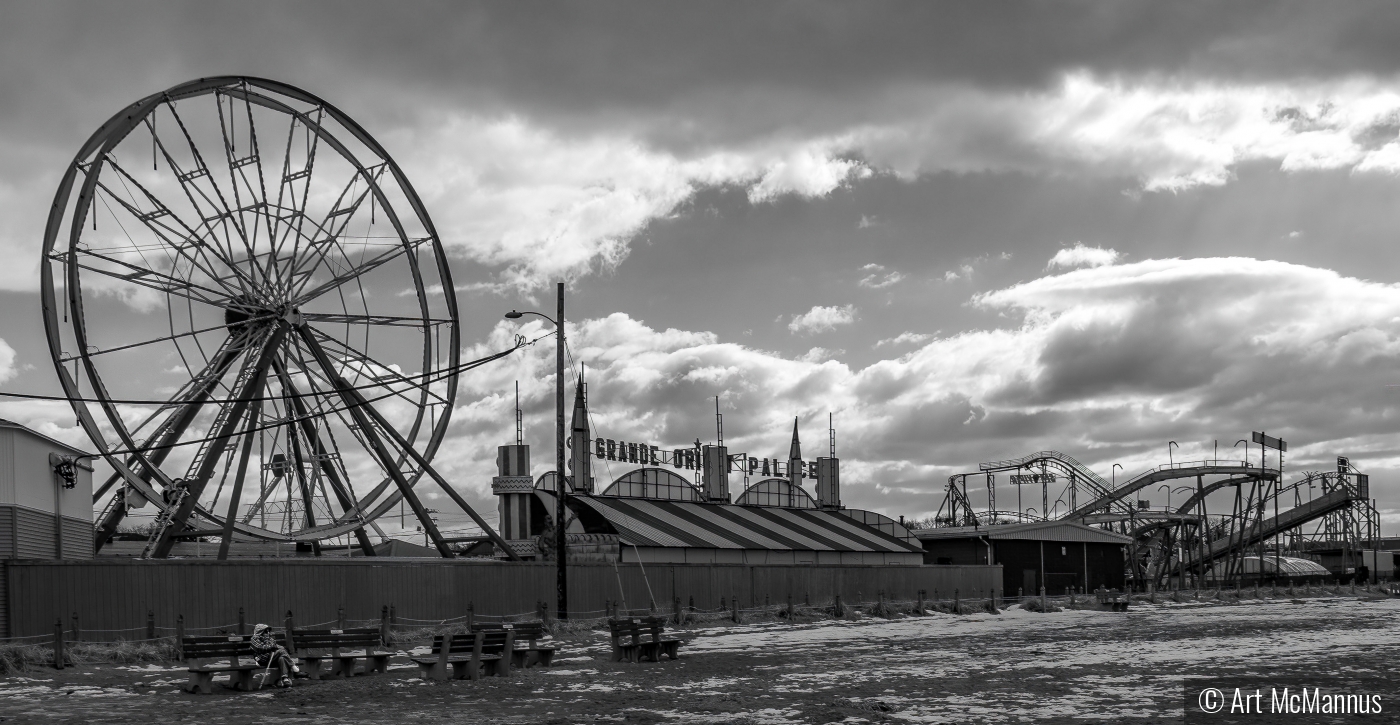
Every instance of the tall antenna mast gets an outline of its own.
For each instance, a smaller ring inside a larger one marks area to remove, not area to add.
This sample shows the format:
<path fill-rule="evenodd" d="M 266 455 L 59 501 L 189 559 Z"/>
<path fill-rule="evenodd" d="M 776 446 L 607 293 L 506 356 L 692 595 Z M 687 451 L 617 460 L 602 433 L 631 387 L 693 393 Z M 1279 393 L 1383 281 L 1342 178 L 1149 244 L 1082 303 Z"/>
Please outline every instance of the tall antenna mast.
<path fill-rule="evenodd" d="M 829 442 L 830 458 L 836 458 L 836 438 L 834 428 L 834 421 L 833 414 L 829 411 Z"/>
<path fill-rule="evenodd" d="M 515 403 L 516 441 L 516 445 L 523 445 L 522 424 L 522 414 L 520 405 L 519 386 L 518 380 L 515 383 Z"/>
<path fill-rule="evenodd" d="M 724 446 L 723 436 L 722 415 L 720 412 L 720 396 L 717 394 L 715 410 L 717 433 L 717 446 Z"/>

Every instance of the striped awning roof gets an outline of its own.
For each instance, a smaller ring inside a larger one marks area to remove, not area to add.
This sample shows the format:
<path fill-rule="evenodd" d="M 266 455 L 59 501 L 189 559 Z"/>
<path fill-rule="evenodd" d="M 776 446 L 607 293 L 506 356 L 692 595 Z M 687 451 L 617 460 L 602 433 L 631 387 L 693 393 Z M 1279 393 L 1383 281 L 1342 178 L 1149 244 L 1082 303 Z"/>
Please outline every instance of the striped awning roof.
<path fill-rule="evenodd" d="M 604 518 L 626 544 L 647 547 L 667 547 L 872 552 L 923 552 L 921 547 L 858 521 L 842 511 L 835 511 L 712 504 L 650 499 L 577 496 L 570 499 L 573 504 L 586 507 Z"/>

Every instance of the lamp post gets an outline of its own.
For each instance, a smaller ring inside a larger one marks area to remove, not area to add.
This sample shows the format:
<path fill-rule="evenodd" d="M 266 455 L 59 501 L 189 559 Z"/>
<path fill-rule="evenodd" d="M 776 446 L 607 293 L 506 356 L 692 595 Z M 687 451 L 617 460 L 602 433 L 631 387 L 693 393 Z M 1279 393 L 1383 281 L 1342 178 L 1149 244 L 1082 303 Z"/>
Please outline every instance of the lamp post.
<path fill-rule="evenodd" d="M 537 315 L 553 323 L 556 328 L 556 469 L 557 501 L 555 521 L 555 543 L 557 603 L 556 616 L 560 620 L 567 619 L 566 541 L 565 537 L 567 486 L 565 478 L 564 360 L 565 344 L 564 315 L 564 283 L 560 281 L 557 285 L 557 315 L 553 318 L 538 312 L 529 311 L 521 312 L 513 310 L 504 316 L 508 319 L 518 319 L 527 314 Z"/>
<path fill-rule="evenodd" d="M 1169 441 L 1169 447 L 1168 445 L 1169 455 L 1169 467 L 1174 467 L 1174 462 L 1172 456 L 1172 446 L 1180 447 L 1175 441 Z"/>
<path fill-rule="evenodd" d="M 1111 487 L 1116 490 L 1116 469 L 1122 468 L 1122 464 L 1114 463 L 1111 469 Z"/>

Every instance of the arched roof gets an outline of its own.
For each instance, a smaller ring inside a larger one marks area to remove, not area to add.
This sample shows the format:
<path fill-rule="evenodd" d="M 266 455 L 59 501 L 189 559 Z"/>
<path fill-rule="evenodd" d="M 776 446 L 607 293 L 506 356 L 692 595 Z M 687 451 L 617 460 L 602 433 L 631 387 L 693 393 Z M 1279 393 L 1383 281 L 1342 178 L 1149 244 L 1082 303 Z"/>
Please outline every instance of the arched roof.
<path fill-rule="evenodd" d="M 801 487 L 793 487 L 787 479 L 777 478 L 769 478 L 758 481 L 745 490 L 734 502 L 739 505 L 746 505 L 791 508 L 817 508 L 816 501 Z"/>
<path fill-rule="evenodd" d="M 628 472 L 614 481 L 599 495 L 633 498 L 685 501 L 703 501 L 704 497 L 701 491 L 684 478 L 668 470 L 651 467 L 644 467 Z"/>

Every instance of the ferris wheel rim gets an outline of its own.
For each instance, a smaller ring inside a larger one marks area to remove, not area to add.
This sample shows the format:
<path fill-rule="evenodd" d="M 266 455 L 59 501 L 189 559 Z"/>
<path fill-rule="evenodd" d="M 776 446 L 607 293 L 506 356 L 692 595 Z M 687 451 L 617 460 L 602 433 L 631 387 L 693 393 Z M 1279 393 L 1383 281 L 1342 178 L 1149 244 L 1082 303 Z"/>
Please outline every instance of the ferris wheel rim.
<path fill-rule="evenodd" d="M 192 80 L 148 96 L 113 115 L 92 134 L 65 171 L 46 225 L 41 264 L 41 282 L 46 336 L 60 381 L 83 428 L 115 471 L 162 512 L 170 508 L 150 484 L 143 484 L 132 468 L 142 468 L 165 489 L 175 481 L 159 464 L 152 462 L 124 425 L 88 352 L 77 265 L 71 262 L 88 209 L 78 203 L 70 220 L 65 213 L 84 160 L 112 150 L 161 104 L 218 92 L 229 87 L 257 88 L 315 106 L 376 156 L 397 185 L 416 221 L 424 226 L 443 290 L 449 336 L 447 369 L 455 369 L 460 359 L 460 318 L 446 255 L 431 219 L 411 183 L 390 154 L 351 117 L 323 99 L 287 83 L 250 76 L 218 76 Z M 234 521 L 236 532 L 261 539 L 300 540 L 327 538 L 358 530 L 393 507 L 403 495 L 397 490 L 375 501 L 392 482 L 388 475 L 373 488 L 377 495 L 348 509 L 334 521 L 286 534 Z M 62 329 L 58 321 L 53 265 L 56 260 L 63 264 L 70 301 L 74 303 L 71 330 L 79 342 L 78 356 L 110 425 L 120 439 L 120 451 L 108 445 L 89 406 L 81 398 L 78 379 L 70 376 L 63 364 Z M 432 425 L 421 452 L 431 462 L 440 448 L 453 408 L 443 404 L 441 416 Z M 415 254 L 406 255 L 426 321 L 424 286 Z M 54 252 L 64 227 L 69 221 L 68 260 L 56 259 Z M 199 517 L 220 523 L 225 516 L 197 505 Z M 455 399 L 456 376 L 446 376 L 446 401 Z M 89 195 L 100 173 L 88 173 L 82 182 Z M 421 407 L 408 441 L 415 442 L 423 419 Z M 404 235 L 391 204 L 383 203 L 400 234 Z M 411 473 L 410 486 L 416 485 L 424 473 L 421 469 Z M 382 201 L 384 193 L 376 186 L 373 191 Z M 353 160 L 343 149 L 342 157 Z"/>

